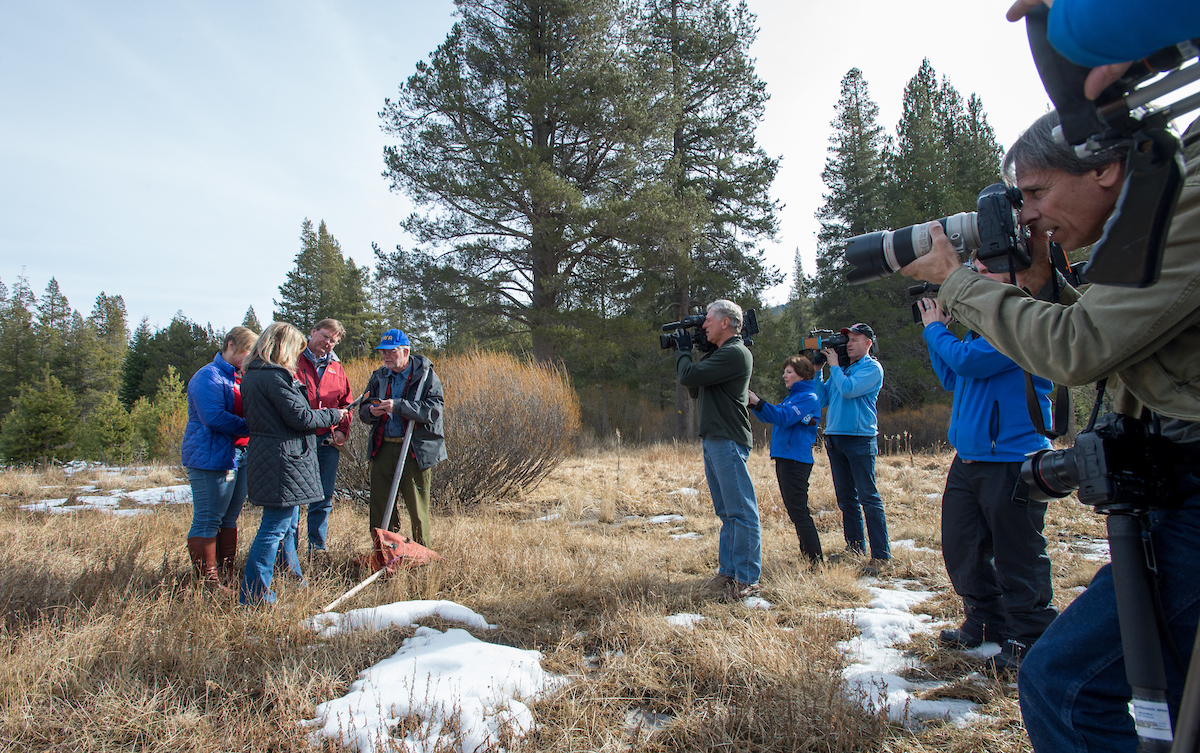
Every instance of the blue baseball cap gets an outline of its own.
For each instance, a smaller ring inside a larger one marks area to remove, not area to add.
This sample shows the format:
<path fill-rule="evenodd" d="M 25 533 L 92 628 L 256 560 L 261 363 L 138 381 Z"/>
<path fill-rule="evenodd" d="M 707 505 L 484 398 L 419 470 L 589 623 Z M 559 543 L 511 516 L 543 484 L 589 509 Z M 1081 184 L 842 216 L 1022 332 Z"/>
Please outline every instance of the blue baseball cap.
<path fill-rule="evenodd" d="M 390 329 L 383 333 L 380 343 L 375 349 L 391 350 L 400 347 L 410 347 L 410 341 L 403 331 L 396 329 Z"/>

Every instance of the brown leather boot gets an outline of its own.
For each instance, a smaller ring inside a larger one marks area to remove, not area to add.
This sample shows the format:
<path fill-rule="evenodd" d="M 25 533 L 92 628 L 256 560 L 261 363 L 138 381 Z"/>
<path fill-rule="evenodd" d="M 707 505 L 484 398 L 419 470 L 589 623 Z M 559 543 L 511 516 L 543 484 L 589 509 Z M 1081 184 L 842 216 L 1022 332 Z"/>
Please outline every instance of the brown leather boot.
<path fill-rule="evenodd" d="M 193 568 L 193 572 L 199 582 L 210 592 L 223 597 L 230 598 L 236 596 L 235 592 L 221 584 L 217 568 L 216 545 L 217 537 L 190 537 L 188 541 L 188 549 Z"/>
<path fill-rule="evenodd" d="M 238 532 L 237 528 L 221 528 L 218 532 L 216 542 L 217 562 L 220 573 L 226 583 L 236 583 L 238 579 L 238 574 L 236 569 Z"/>

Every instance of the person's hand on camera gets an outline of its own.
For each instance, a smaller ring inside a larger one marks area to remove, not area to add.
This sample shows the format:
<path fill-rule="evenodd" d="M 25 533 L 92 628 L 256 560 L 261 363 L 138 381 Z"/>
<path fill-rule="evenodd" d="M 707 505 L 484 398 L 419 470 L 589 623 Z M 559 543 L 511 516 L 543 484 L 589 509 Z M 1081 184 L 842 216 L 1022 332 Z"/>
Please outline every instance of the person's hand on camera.
<path fill-rule="evenodd" d="M 690 333 L 685 329 L 680 329 L 677 334 L 676 341 L 678 351 L 691 351 L 693 347 L 693 342 Z"/>
<path fill-rule="evenodd" d="M 386 416 L 392 412 L 393 402 L 391 399 L 387 399 L 375 404 L 371 404 L 369 407 L 369 411 L 372 416 L 379 417 Z"/>
<path fill-rule="evenodd" d="M 833 347 L 822 348 L 820 352 L 824 355 L 828 363 L 832 366 L 839 365 L 839 357 L 837 352 Z"/>
<path fill-rule="evenodd" d="M 1131 66 L 1133 62 L 1124 62 L 1095 67 L 1091 69 L 1085 81 L 1084 89 L 1087 99 L 1094 100 L 1110 85 L 1119 79 Z M 1044 4 L 1048 8 L 1052 7 L 1053 0 L 1016 0 L 1006 13 L 1007 21 L 1015 22 L 1023 18 L 1032 10 L 1040 4 Z"/>
<path fill-rule="evenodd" d="M 947 237 L 944 230 L 939 222 L 933 220 L 928 227 L 933 243 L 931 251 L 898 270 L 901 274 L 938 285 L 942 284 L 949 275 L 961 266 L 957 252 Z"/>
<path fill-rule="evenodd" d="M 923 324 L 927 327 L 933 323 L 938 322 L 948 326 L 953 319 L 947 313 L 943 311 L 938 300 L 933 298 L 922 298 L 916 302 L 921 311 Z"/>

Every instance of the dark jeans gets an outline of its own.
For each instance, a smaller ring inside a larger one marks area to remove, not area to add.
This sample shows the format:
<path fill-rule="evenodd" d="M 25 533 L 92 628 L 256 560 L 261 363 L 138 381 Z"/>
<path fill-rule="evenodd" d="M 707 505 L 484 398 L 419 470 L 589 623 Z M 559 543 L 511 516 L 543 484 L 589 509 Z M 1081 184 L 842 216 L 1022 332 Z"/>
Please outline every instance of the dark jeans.
<path fill-rule="evenodd" d="M 330 445 L 318 444 L 317 456 L 324 499 L 307 505 L 307 527 L 308 549 L 326 549 L 328 519 L 332 509 L 340 453 L 336 446 Z M 296 533 L 296 547 L 299 551 L 298 527 Z"/>
<path fill-rule="evenodd" d="M 876 487 L 874 467 L 877 450 L 875 437 L 839 435 L 826 435 L 825 440 L 838 506 L 842 513 L 844 537 L 849 551 L 864 553 L 864 520 L 872 559 L 890 559 L 890 546 L 882 501 Z"/>
<path fill-rule="evenodd" d="M 956 455 L 949 470 L 942 502 L 941 536 L 945 567 L 956 592 L 963 600 L 967 622 L 975 634 L 982 635 L 986 625 L 988 635 L 1032 645 L 1058 615 L 1052 604 L 1051 563 L 1046 551 L 1047 542 L 1042 532 L 1047 504 L 1028 500 L 1028 487 L 1019 481 L 1021 462 L 965 462 Z"/>
<path fill-rule="evenodd" d="M 775 458 L 776 475 L 784 505 L 796 531 L 802 553 L 813 562 L 822 562 L 823 554 L 820 539 L 808 506 L 809 479 L 813 467 L 812 463 L 806 463 L 783 458 Z"/>
<path fill-rule="evenodd" d="M 1079 595 L 1034 645 L 1021 664 L 1018 687 L 1023 720 L 1035 751 L 1061 753 L 1105 751 L 1136 751 L 1138 742 L 1128 706 L 1132 693 L 1126 677 L 1111 568 L 1109 564 L 1100 569 L 1085 592 Z M 1200 494 L 1200 477 L 1192 473 L 1180 477 L 1180 487 L 1188 498 L 1181 509 L 1154 514 L 1150 530 L 1159 571 L 1159 591 L 1169 633 L 1186 668 L 1191 657 L 1200 614 Z M 1185 679 L 1164 641 L 1163 653 L 1172 723 L 1176 720 Z"/>

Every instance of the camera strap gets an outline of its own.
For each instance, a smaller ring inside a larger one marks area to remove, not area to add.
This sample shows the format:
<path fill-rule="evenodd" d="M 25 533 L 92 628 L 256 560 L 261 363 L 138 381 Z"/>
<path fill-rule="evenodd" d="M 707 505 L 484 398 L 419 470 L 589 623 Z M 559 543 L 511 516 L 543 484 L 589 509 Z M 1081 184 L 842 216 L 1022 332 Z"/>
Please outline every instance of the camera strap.
<path fill-rule="evenodd" d="M 1025 372 L 1027 406 L 1029 415 L 1035 429 L 1039 434 L 1053 440 L 1065 435 L 1071 430 L 1071 396 L 1069 388 L 1065 385 L 1057 385 L 1052 403 L 1052 427 L 1047 431 L 1043 417 L 1039 397 L 1032 380 L 1032 376 L 1029 372 Z"/>

